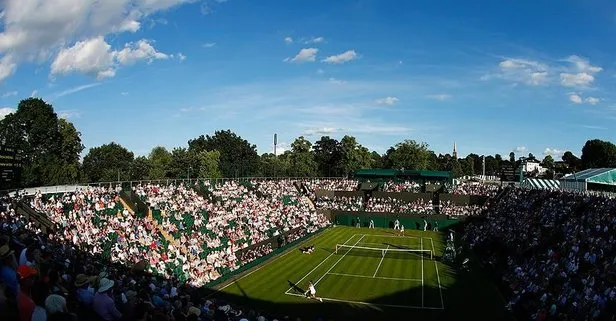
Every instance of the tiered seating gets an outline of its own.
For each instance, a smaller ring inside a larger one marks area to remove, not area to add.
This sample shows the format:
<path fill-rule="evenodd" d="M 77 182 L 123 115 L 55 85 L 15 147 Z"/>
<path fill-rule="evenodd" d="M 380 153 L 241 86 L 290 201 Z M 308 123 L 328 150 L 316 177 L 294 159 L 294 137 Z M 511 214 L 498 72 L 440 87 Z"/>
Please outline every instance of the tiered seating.
<path fill-rule="evenodd" d="M 371 212 L 384 212 L 395 213 L 416 214 L 427 215 L 434 214 L 432 203 L 431 201 L 425 201 L 422 199 L 418 199 L 414 201 L 407 201 L 399 199 L 389 198 L 383 198 L 371 197 L 366 204 L 366 211 Z"/>
<path fill-rule="evenodd" d="M 357 190 L 358 186 L 358 181 L 350 179 L 312 179 L 310 180 L 304 181 L 304 185 L 308 190 L 311 199 L 315 199 L 316 195 L 315 194 L 316 190 L 344 191 L 353 191 Z"/>
<path fill-rule="evenodd" d="M 364 208 L 363 201 L 363 197 L 359 196 L 353 197 L 337 196 L 332 197 L 322 197 L 318 199 L 315 203 L 316 207 L 322 209 L 336 210 L 347 211 L 362 211 Z"/>
<path fill-rule="evenodd" d="M 419 193 L 421 190 L 421 186 L 422 185 L 417 182 L 413 181 L 405 181 L 401 182 L 395 181 L 387 181 L 383 186 L 383 191 L 388 192 L 402 192 Z"/>
<path fill-rule="evenodd" d="M 601 197 L 563 192 L 514 189 L 506 194 L 497 205 L 486 212 L 487 219 L 467 226 L 463 240 L 488 264 L 494 267 L 510 290 L 508 306 L 522 319 L 547 320 L 610 320 L 613 316 L 613 308 L 616 304 L 616 286 L 613 272 L 616 267 L 616 245 L 614 239 L 616 200 Z"/>

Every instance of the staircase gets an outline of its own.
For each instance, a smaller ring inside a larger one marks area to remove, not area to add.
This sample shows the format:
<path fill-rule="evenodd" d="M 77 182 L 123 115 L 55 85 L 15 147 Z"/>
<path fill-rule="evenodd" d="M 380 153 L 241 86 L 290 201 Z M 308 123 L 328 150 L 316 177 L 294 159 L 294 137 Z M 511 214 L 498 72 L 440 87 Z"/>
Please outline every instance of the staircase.
<path fill-rule="evenodd" d="M 152 223 L 163 236 L 166 240 L 176 248 L 180 250 L 180 251 L 183 255 L 188 256 L 189 252 L 187 248 L 182 244 L 180 244 L 180 241 L 175 239 L 171 234 L 162 227 L 164 226 L 159 225 L 157 221 L 153 219 L 152 212 L 150 208 L 148 208 L 147 215 L 148 220 Z M 164 212 L 160 213 L 164 216 Z"/>

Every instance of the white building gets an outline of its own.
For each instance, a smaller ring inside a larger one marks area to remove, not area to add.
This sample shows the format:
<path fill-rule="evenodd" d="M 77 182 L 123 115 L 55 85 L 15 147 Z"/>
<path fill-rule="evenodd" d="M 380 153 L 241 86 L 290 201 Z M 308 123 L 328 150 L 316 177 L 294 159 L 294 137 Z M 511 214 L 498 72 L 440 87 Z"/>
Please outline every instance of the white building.
<path fill-rule="evenodd" d="M 524 160 L 522 163 L 522 168 L 525 174 L 526 173 L 531 173 L 536 171 L 540 175 L 545 173 L 547 170 L 547 168 L 542 167 L 538 161 L 532 160 Z"/>

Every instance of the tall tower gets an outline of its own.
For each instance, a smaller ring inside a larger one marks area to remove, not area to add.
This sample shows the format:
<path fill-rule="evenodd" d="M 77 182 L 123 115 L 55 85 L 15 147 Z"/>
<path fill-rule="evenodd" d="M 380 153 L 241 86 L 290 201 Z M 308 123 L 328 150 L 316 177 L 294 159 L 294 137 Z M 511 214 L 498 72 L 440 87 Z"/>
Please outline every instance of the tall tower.
<path fill-rule="evenodd" d="M 454 140 L 453 151 L 452 156 L 454 159 L 458 159 L 457 148 L 456 143 Z"/>

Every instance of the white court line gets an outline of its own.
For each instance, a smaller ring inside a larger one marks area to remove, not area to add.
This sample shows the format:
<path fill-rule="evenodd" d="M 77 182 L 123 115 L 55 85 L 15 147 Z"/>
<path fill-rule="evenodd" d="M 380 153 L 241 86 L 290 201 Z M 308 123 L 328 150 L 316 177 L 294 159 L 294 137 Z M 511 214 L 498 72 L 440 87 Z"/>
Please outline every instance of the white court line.
<path fill-rule="evenodd" d="M 310 240 L 312 238 L 309 238 L 304 241 L 298 244 L 292 248 L 288 249 L 288 251 L 270 261 L 259 266 L 259 267 L 235 280 L 220 288 L 211 294 L 204 298 L 208 298 L 219 292 L 223 290 L 229 286 L 258 271 L 264 267 L 271 264 L 281 258 L 294 251 L 292 250 L 294 249 Z M 326 231 L 321 232 L 325 234 Z"/>
<path fill-rule="evenodd" d="M 372 277 L 363 275 L 359 275 L 340 273 L 330 272 L 329 275 L 343 276 L 348 277 L 367 278 L 378 279 L 391 280 L 410 281 L 417 282 L 421 282 L 421 279 L 414 279 L 402 278 L 382 277 Z"/>
<path fill-rule="evenodd" d="M 423 308 L 424 304 L 424 266 L 423 253 L 421 256 L 421 305 Z M 424 238 L 420 239 L 420 245 L 422 251 L 423 249 L 423 239 Z"/>
<path fill-rule="evenodd" d="M 362 242 L 360 243 L 356 244 L 361 246 L 362 245 L 383 245 L 383 243 L 374 243 L 364 242 Z"/>
<path fill-rule="evenodd" d="M 354 248 L 352 247 L 348 249 L 338 261 L 327 270 L 315 283 L 313 283 L 315 287 L 334 267 Z M 354 246 L 362 240 L 366 235 L 365 234 L 352 246 Z"/>
<path fill-rule="evenodd" d="M 389 244 L 385 250 L 385 254 L 383 254 L 381 259 L 377 267 L 375 273 L 374 271 L 373 278 L 374 278 L 378 272 L 383 261 L 386 253 L 386 250 L 389 249 Z"/>
<path fill-rule="evenodd" d="M 315 270 L 324 263 L 332 256 L 337 253 L 333 252 L 331 254 L 321 261 L 321 263 L 320 263 L 304 276 L 303 278 L 296 282 L 296 284 L 298 284 L 302 281 L 308 276 Z M 345 244 L 359 234 L 355 234 L 350 237 L 350 238 L 346 240 L 343 244 Z M 293 287 L 291 287 L 284 293 L 288 294 L 289 291 L 293 289 Z"/>
<path fill-rule="evenodd" d="M 335 299 L 331 298 L 319 297 L 325 301 L 339 302 L 353 304 L 357 304 L 370 306 L 375 307 L 392 307 L 396 308 L 415 309 L 438 310 L 443 310 L 443 308 L 430 307 L 408 306 L 400 305 L 382 304 L 378 304 L 358 301 L 354 301 Z M 284 294 L 300 297 L 305 297 L 304 295 L 293 293 L 286 293 Z"/>
<path fill-rule="evenodd" d="M 438 284 L 441 302 L 441 309 L 444 309 L 444 302 L 443 298 L 441 285 L 439 273 L 438 269 L 437 262 L 435 259 L 434 262 L 436 270 Z M 431 238 L 433 255 L 436 255 L 434 245 L 434 243 Z"/>
<path fill-rule="evenodd" d="M 390 238 L 407 238 L 416 239 L 420 239 L 420 237 L 410 236 L 396 236 L 388 235 L 370 234 L 366 234 L 364 235 L 370 236 L 374 236 Z"/>

